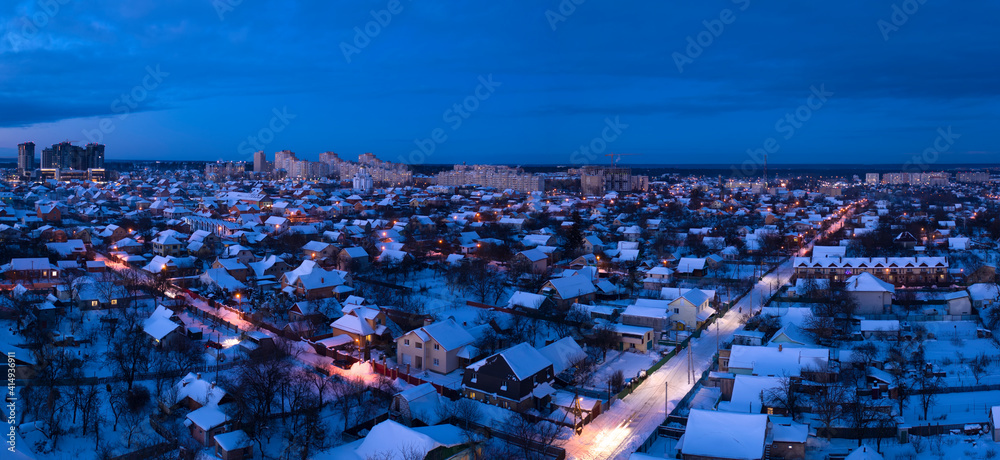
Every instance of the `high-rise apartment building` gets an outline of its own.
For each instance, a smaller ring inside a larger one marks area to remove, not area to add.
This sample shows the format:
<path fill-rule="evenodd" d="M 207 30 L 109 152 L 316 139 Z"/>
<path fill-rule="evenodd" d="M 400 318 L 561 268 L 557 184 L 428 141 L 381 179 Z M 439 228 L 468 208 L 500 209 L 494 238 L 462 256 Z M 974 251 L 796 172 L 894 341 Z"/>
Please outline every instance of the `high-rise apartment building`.
<path fill-rule="evenodd" d="M 27 171 L 29 172 L 35 169 L 35 144 L 32 142 L 26 142 L 18 145 L 18 171 L 22 173 Z"/>
<path fill-rule="evenodd" d="M 324 152 L 319 155 L 319 162 L 329 165 L 329 173 L 336 176 L 341 180 L 352 180 L 363 168 L 372 178 L 375 185 L 389 185 L 393 186 L 406 184 L 412 182 L 412 173 L 405 164 L 383 161 L 377 158 L 371 152 L 359 155 L 357 163 L 343 160 L 335 152 Z"/>
<path fill-rule="evenodd" d="M 255 173 L 265 173 L 270 172 L 272 164 L 267 161 L 265 151 L 258 151 L 254 153 L 254 169 L 253 169 Z"/>
<path fill-rule="evenodd" d="M 648 190 L 649 184 L 648 176 L 633 176 L 630 168 L 616 167 L 586 166 L 580 169 L 581 183 L 581 192 L 585 195 L 602 195 L 608 192 L 639 192 Z"/>
<path fill-rule="evenodd" d="M 41 157 L 41 168 L 50 169 L 68 169 L 77 170 L 100 169 L 104 168 L 105 145 L 93 143 L 88 144 L 84 147 L 76 146 L 68 142 L 61 142 L 43 150 Z"/>
<path fill-rule="evenodd" d="M 967 171 L 956 173 L 956 181 L 966 183 L 982 183 L 989 182 L 990 176 L 988 172 L 984 171 Z"/>
<path fill-rule="evenodd" d="M 868 185 L 875 185 L 879 184 L 880 178 L 880 177 L 879 173 L 867 173 L 865 183 Z"/>
<path fill-rule="evenodd" d="M 539 175 L 525 173 L 519 168 L 511 168 L 507 166 L 487 165 L 454 165 L 454 170 L 441 172 L 433 177 L 436 184 L 449 186 L 478 185 L 503 190 L 508 189 L 524 193 L 544 191 L 544 177 Z"/>

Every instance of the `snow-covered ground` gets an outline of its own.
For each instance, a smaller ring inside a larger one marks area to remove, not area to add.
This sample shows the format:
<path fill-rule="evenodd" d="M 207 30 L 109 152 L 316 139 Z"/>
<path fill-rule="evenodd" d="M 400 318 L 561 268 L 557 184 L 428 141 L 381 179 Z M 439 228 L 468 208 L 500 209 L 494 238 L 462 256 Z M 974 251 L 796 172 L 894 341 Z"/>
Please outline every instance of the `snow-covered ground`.
<path fill-rule="evenodd" d="M 995 458 L 1000 450 L 1000 445 L 992 441 L 989 435 L 948 435 L 925 437 L 910 436 L 910 442 L 902 444 L 891 438 L 883 439 L 881 445 L 881 455 L 885 460 L 922 459 L 988 459 Z M 858 448 L 857 440 L 843 439 L 833 439 L 829 441 L 823 438 L 810 438 L 806 451 L 806 460 L 826 460 L 831 453 L 841 454 L 853 451 Z M 866 440 L 865 444 L 869 449 L 873 449 L 877 446 L 873 440 Z"/>
<path fill-rule="evenodd" d="M 601 391 L 607 391 L 607 382 L 612 373 L 618 370 L 622 370 L 626 379 L 636 377 L 639 372 L 646 370 L 661 359 L 661 355 L 657 352 L 645 353 L 638 353 L 626 351 L 610 351 L 604 362 L 600 364 L 584 387 L 590 389 Z"/>

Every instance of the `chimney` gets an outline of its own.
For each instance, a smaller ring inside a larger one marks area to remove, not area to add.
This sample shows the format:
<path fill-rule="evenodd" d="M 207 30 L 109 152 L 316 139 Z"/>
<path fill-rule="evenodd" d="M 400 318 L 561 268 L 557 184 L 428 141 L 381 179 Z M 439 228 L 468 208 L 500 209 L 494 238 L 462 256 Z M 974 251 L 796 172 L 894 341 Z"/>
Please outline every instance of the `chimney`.
<path fill-rule="evenodd" d="M 428 317 L 424 319 L 424 324 L 425 326 L 429 325 L 433 323 L 433 318 L 429 317 Z"/>
<path fill-rule="evenodd" d="M 200 380 L 202 376 L 201 373 L 197 373 L 196 376 L 198 380 Z"/>
<path fill-rule="evenodd" d="M 779 344 L 778 349 L 779 352 L 782 352 L 783 348 L 783 345 L 781 344 Z"/>
<path fill-rule="evenodd" d="M 215 388 L 216 384 L 215 380 L 214 382 L 213 380 L 210 385 L 210 388 L 213 389 Z"/>

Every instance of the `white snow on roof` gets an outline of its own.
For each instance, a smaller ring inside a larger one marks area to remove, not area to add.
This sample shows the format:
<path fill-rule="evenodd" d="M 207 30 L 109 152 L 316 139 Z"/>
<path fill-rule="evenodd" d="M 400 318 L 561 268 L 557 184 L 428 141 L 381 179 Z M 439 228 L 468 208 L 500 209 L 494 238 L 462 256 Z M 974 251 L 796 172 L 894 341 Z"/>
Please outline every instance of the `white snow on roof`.
<path fill-rule="evenodd" d="M 557 375 L 586 357 L 586 353 L 577 343 L 572 337 L 565 337 L 538 350 L 538 352 L 552 363 L 554 371 Z"/>
<path fill-rule="evenodd" d="M 199 427 L 207 431 L 225 423 L 230 419 L 225 414 L 215 406 L 205 406 L 189 413 L 186 418 Z"/>
<path fill-rule="evenodd" d="M 681 449 L 684 455 L 699 456 L 713 458 L 742 459 L 759 459 L 763 457 L 767 426 L 767 414 L 742 414 L 692 409 L 690 412 Z"/>
<path fill-rule="evenodd" d="M 546 297 L 541 295 L 520 291 L 515 291 L 511 296 L 507 303 L 508 309 L 517 306 L 536 310 L 540 308 Z"/>
<path fill-rule="evenodd" d="M 851 292 L 887 292 L 894 293 L 895 289 L 893 285 L 879 279 L 873 275 L 867 272 L 862 273 L 851 277 L 846 280 L 846 289 Z"/>

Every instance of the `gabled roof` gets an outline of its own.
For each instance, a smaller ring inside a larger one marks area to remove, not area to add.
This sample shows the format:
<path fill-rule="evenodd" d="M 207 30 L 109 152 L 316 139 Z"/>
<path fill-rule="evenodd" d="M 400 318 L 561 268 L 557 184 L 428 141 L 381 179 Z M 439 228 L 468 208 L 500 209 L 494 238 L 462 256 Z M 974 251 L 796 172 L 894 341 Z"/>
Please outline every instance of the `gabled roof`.
<path fill-rule="evenodd" d="M 482 366 L 488 362 L 498 359 L 503 359 L 514 374 L 518 380 L 524 380 L 536 374 L 553 364 L 537 350 L 527 343 L 521 343 L 470 365 L 466 368 L 476 371 Z"/>

